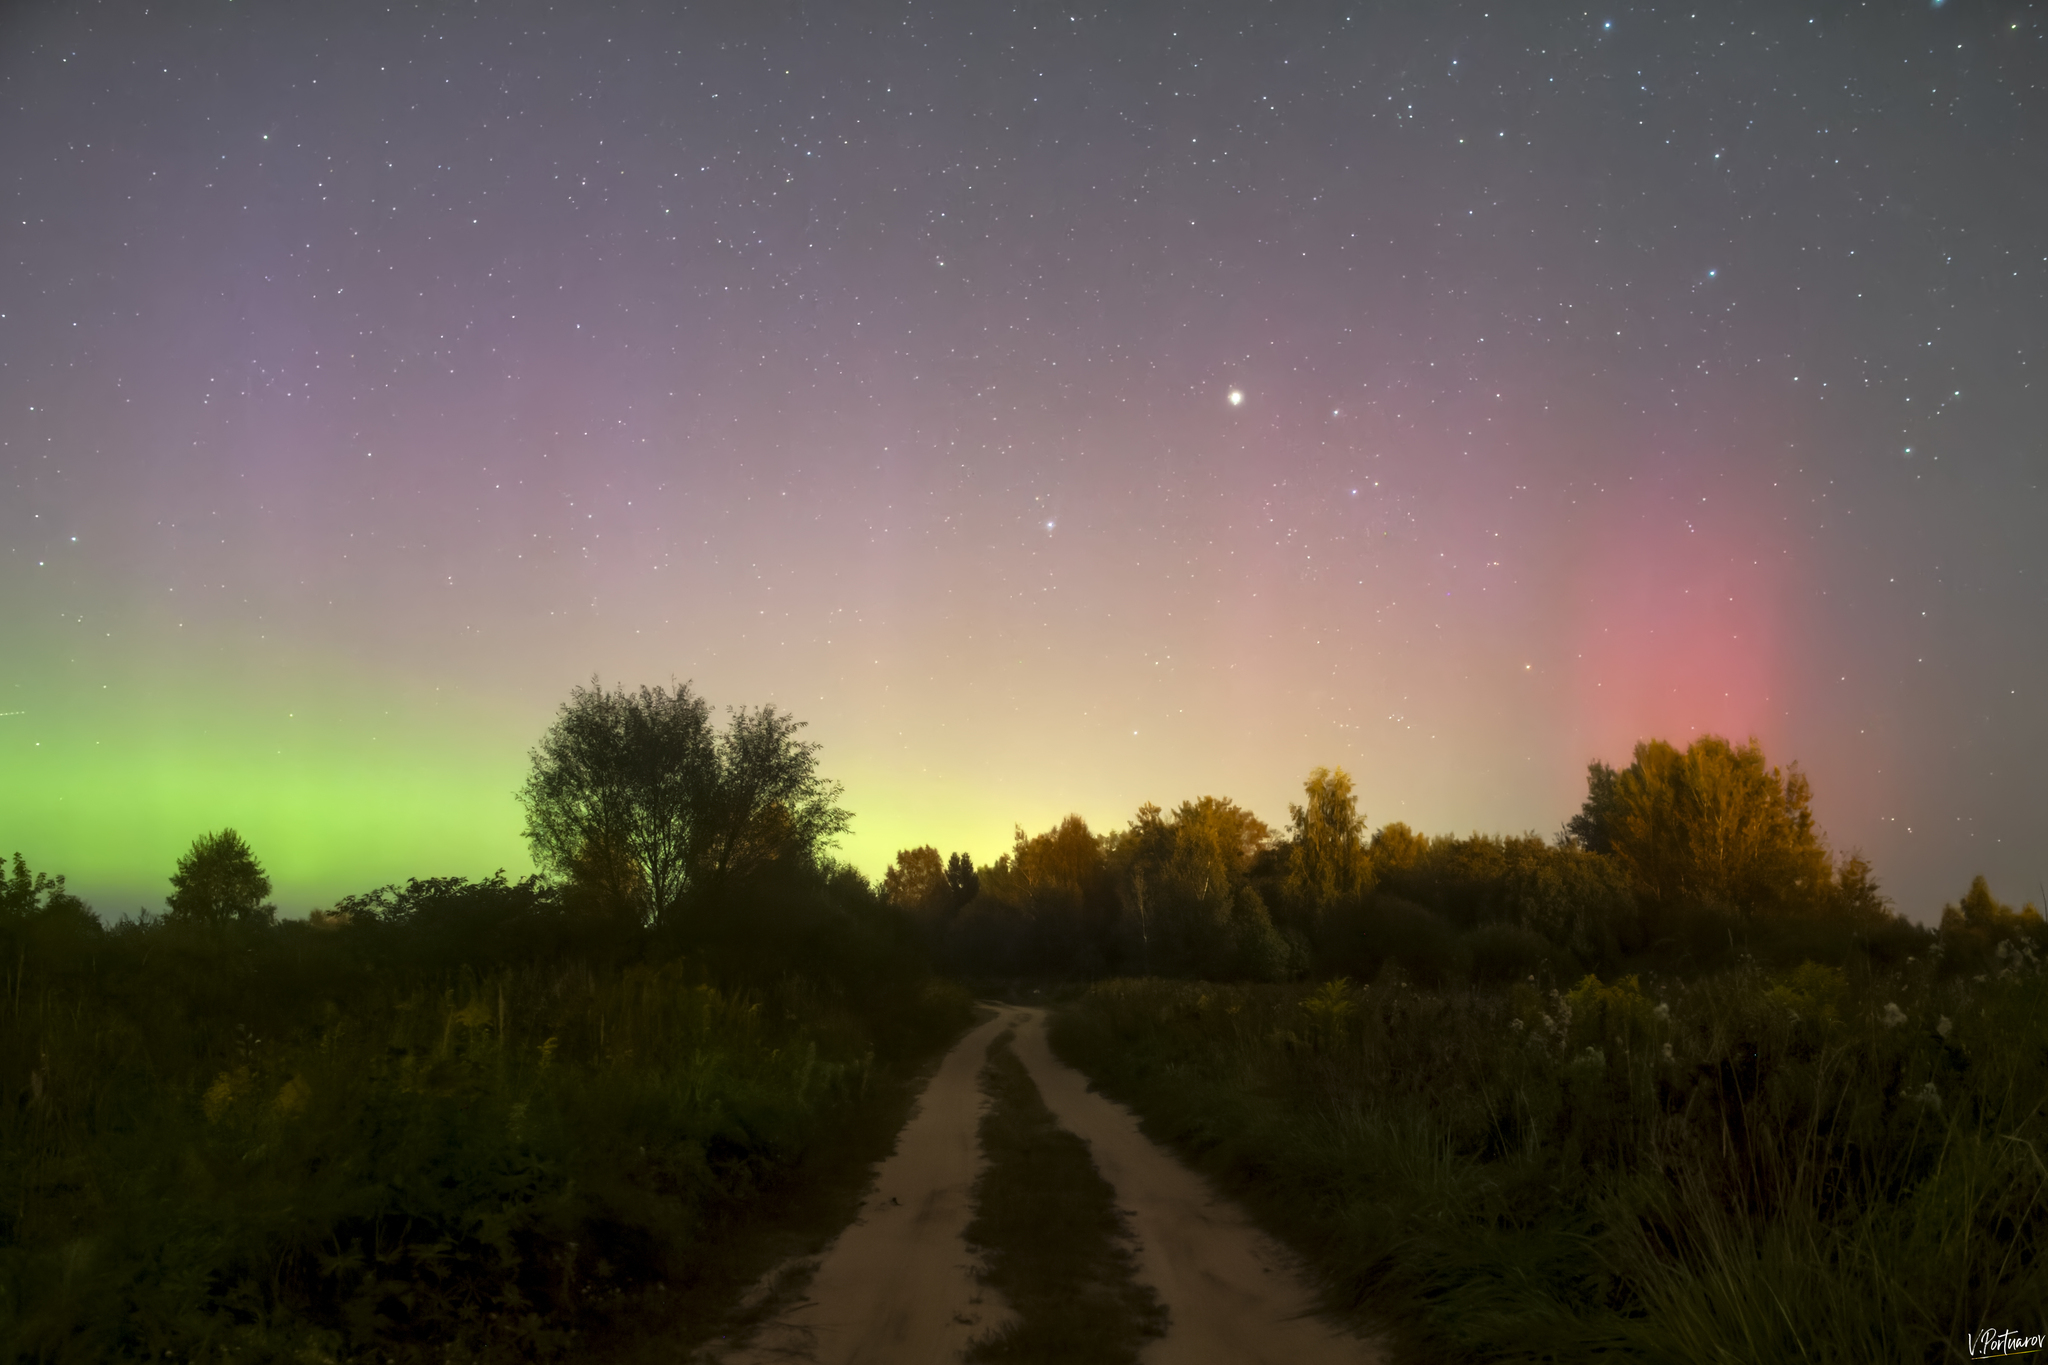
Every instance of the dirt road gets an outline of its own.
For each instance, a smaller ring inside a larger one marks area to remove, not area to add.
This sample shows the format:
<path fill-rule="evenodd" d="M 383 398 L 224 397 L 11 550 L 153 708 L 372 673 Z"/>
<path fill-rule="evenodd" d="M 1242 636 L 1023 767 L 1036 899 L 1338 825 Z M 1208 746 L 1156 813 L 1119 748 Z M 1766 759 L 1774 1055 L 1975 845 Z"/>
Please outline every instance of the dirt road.
<path fill-rule="evenodd" d="M 1138 1242 L 1139 1277 L 1156 1289 L 1171 1313 L 1168 1335 L 1143 1351 L 1144 1365 L 1361 1365 L 1383 1359 L 1374 1345 L 1313 1314 L 1313 1297 L 1285 1252 L 1200 1177 L 1144 1135 L 1131 1111 L 1090 1090 L 1085 1076 L 1056 1059 L 1047 1044 L 1043 1010 L 1012 1008 L 1005 1013 L 1017 1032 L 1015 1047 L 1060 1125 L 1087 1141 L 1098 1170 L 1114 1187 Z"/>
<path fill-rule="evenodd" d="M 824 1365 L 932 1365 L 960 1360 L 969 1342 L 1004 1321 L 1006 1310 L 974 1280 L 975 1262 L 961 1236 L 971 1217 L 971 1188 L 981 1164 L 976 1127 L 985 1104 L 976 1082 L 990 1042 L 1004 1028 L 1016 1029 L 1016 1050 L 1058 1121 L 1087 1142 L 1100 1173 L 1113 1185 L 1138 1242 L 1139 1277 L 1156 1289 L 1172 1315 L 1167 1335 L 1143 1350 L 1144 1365 L 1375 1365 L 1383 1358 L 1374 1346 L 1311 1314 L 1312 1297 L 1283 1251 L 1178 1160 L 1143 1136 L 1131 1112 L 1090 1091 L 1085 1077 L 1054 1058 L 1046 1042 L 1042 1010 L 1003 1006 L 999 1017 L 976 1028 L 951 1051 L 933 1077 L 857 1221 L 826 1251 L 804 1298 L 762 1329 L 746 1347 L 713 1358 L 734 1365 L 803 1361 Z"/>
<path fill-rule="evenodd" d="M 976 1261 L 961 1236 L 972 1216 L 971 1189 L 981 1163 L 977 1129 L 985 1104 L 977 1083 L 989 1045 L 1008 1023 L 1000 1016 L 975 1028 L 948 1053 L 922 1095 L 855 1222 L 828 1248 L 802 1299 L 763 1327 L 744 1348 L 710 1358 L 738 1365 L 799 1361 L 828 1365 L 906 1365 L 958 1361 L 969 1341 L 1000 1323 L 1005 1316 L 1000 1305 L 983 1303 L 985 1292 L 975 1279 Z"/>

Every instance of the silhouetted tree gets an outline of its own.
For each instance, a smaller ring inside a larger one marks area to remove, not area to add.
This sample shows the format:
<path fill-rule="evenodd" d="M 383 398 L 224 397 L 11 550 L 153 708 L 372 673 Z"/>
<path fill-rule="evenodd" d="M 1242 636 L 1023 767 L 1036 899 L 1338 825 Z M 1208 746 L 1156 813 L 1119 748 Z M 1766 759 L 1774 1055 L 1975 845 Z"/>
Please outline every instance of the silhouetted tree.
<path fill-rule="evenodd" d="M 698 819 L 693 874 L 700 884 L 714 891 L 740 882 L 784 858 L 812 863 L 850 826 L 851 814 L 837 805 L 844 788 L 818 775 L 816 755 L 820 745 L 796 737 L 805 724 L 770 704 L 755 710 L 737 709 L 714 745 L 712 779 Z"/>
<path fill-rule="evenodd" d="M 1102 846 L 1082 817 L 1074 813 L 1041 835 L 1027 836 L 1021 826 L 1016 828 L 1010 862 L 1010 874 L 1028 888 L 1070 887 L 1079 890 L 1100 879 L 1105 866 Z"/>
<path fill-rule="evenodd" d="M 980 889 L 979 878 L 970 856 L 961 852 L 955 852 L 949 857 L 946 867 L 946 878 L 953 891 L 954 910 L 962 908 L 975 899 Z"/>
<path fill-rule="evenodd" d="M 20 1002 L 25 981 L 33 976 L 60 977 L 90 962 L 93 950 L 105 939 L 105 929 L 97 915 L 83 901 L 65 889 L 65 877 L 31 872 L 20 852 L 13 854 L 11 876 L 0 871 L 0 1001 Z"/>
<path fill-rule="evenodd" d="M 638 861 L 609 835 L 588 841 L 572 864 L 562 891 L 565 906 L 578 915 L 617 924 L 637 925 L 643 922 L 652 899 Z"/>
<path fill-rule="evenodd" d="M 1944 905 L 1939 926 L 1939 943 L 1948 966 L 1959 971 L 2037 965 L 2048 944 L 2048 922 L 2030 902 L 2017 911 L 1993 897 L 1985 877 L 1978 875 L 1958 904 Z"/>
<path fill-rule="evenodd" d="M 1873 924 L 1893 919 L 1893 913 L 1889 899 L 1879 889 L 1871 866 L 1860 853 L 1852 853 L 1838 869 L 1832 902 L 1829 908 L 1836 914 L 1855 922 Z"/>
<path fill-rule="evenodd" d="M 1373 875 L 1379 878 L 1411 868 L 1428 855 L 1432 845 L 1430 837 L 1415 832 L 1403 822 L 1392 822 L 1374 833 L 1368 851 L 1370 867 Z"/>
<path fill-rule="evenodd" d="M 1796 764 L 1785 770 L 1769 767 L 1755 739 L 1739 747 L 1716 735 L 1700 737 L 1682 752 L 1660 739 L 1637 744 L 1631 766 L 1619 772 L 1598 763 L 1590 765 L 1588 801 L 1567 827 L 1568 838 L 1586 850 L 1611 852 L 1629 871 L 1640 895 L 1657 904 L 1719 907 L 1743 913 L 1821 908 L 1834 893 L 1832 860 L 1822 844 L 1812 816 L 1810 786 Z"/>
<path fill-rule="evenodd" d="M 706 705 L 687 685 L 606 691 L 594 676 L 589 687 L 576 686 L 531 754 L 532 771 L 517 795 L 527 815 L 525 834 L 537 863 L 604 904 L 630 907 L 634 917 L 660 919 L 670 914 L 690 885 L 693 858 L 707 837 L 706 805 L 717 786 L 718 757 Z"/>
<path fill-rule="evenodd" d="M 947 869 L 935 847 L 924 847 L 899 851 L 893 864 L 884 875 L 881 892 L 884 899 L 930 930 L 941 929 L 955 908 L 955 891 L 947 877 Z"/>
<path fill-rule="evenodd" d="M 533 769 L 518 796 L 527 813 L 526 836 L 540 865 L 602 903 L 632 906 L 639 919 L 670 918 L 687 892 L 723 890 L 786 858 L 813 863 L 846 827 L 851 817 L 836 804 L 842 789 L 817 775 L 815 745 L 796 738 L 804 724 L 771 706 L 733 711 L 723 733 L 713 732 L 708 705 L 685 685 L 606 691 L 595 677 L 590 687 L 576 687 L 532 754 Z"/>
<path fill-rule="evenodd" d="M 1143 802 L 1127 829 L 1110 835 L 1108 857 L 1114 872 L 1121 908 L 1128 955 L 1139 972 L 1149 975 L 1161 969 L 1161 911 L 1170 893 L 1160 885 L 1162 871 L 1171 860 L 1173 835 L 1156 802 Z"/>
<path fill-rule="evenodd" d="M 999 973 L 1050 973 L 1092 975 L 1107 969 L 1117 907 L 1101 844 L 1081 816 L 1071 815 L 1050 830 L 1033 837 L 1017 826 L 1012 850 L 978 872 L 979 896 L 956 917 L 947 937 L 947 956 L 965 971 Z"/>
<path fill-rule="evenodd" d="M 1462 934 L 1489 927 L 1525 930 L 1589 967 L 1603 966 L 1637 939 L 1636 900 L 1628 874 L 1614 859 L 1595 856 L 1577 847 L 1552 845 L 1536 835 L 1422 838 L 1392 824 L 1375 835 L 1373 861 L 1377 899 L 1396 898 L 1430 911 Z"/>
<path fill-rule="evenodd" d="M 84 903 L 65 889 L 65 876 L 31 872 L 22 853 L 13 853 L 11 875 L 0 875 L 0 925 L 34 919 L 50 913 L 91 913 Z"/>
<path fill-rule="evenodd" d="M 1111 837 L 1107 852 L 1123 912 L 1125 951 L 1141 971 L 1226 978 L 1273 978 L 1285 974 L 1290 954 L 1248 877 L 1255 861 L 1271 840 L 1271 830 L 1261 819 L 1227 799 L 1207 796 L 1183 803 L 1169 815 L 1150 802 L 1142 806 L 1128 828 Z"/>
<path fill-rule="evenodd" d="M 200 836 L 180 859 L 171 880 L 174 890 L 167 900 L 169 918 L 182 922 L 217 926 L 231 922 L 264 923 L 274 919 L 275 907 L 263 903 L 272 885 L 247 843 L 232 828 Z"/>
<path fill-rule="evenodd" d="M 1305 804 L 1290 806 L 1291 836 L 1288 845 L 1285 882 L 1287 898 L 1311 915 L 1340 897 L 1356 895 L 1370 888 L 1370 868 L 1362 816 L 1358 810 L 1351 778 L 1342 768 L 1331 769 L 1314 768 L 1304 784 Z"/>
<path fill-rule="evenodd" d="M 67 890 L 64 875 L 32 874 L 23 856 L 18 851 L 13 855 L 11 875 L 0 875 L 0 932 L 29 929 L 42 938 L 100 934 L 104 927 L 98 917 L 84 901 Z"/>
<path fill-rule="evenodd" d="M 1604 763 L 1596 760 L 1588 764 L 1588 795 L 1580 813 L 1571 818 L 1565 826 L 1563 840 L 1587 851 L 1599 854 L 1609 854 L 1614 851 L 1611 828 L 1616 816 L 1616 770 Z"/>

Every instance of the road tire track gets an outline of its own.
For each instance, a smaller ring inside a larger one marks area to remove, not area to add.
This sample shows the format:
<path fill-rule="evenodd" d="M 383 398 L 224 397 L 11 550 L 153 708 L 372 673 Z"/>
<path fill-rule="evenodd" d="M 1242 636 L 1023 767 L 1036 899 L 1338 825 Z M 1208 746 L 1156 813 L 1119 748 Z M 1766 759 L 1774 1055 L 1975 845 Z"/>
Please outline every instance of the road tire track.
<path fill-rule="evenodd" d="M 1056 1059 L 1047 1043 L 1043 1010 L 1004 1006 L 955 1045 L 933 1076 L 855 1221 L 820 1257 L 802 1294 L 741 1344 L 709 1348 L 701 1358 L 724 1365 L 950 1365 L 963 1359 L 968 1347 L 1013 1320 L 999 1296 L 980 1283 L 981 1265 L 964 1240 L 975 1182 L 983 1166 L 977 1131 L 988 1104 L 977 1082 L 990 1044 L 1005 1028 L 1015 1030 L 1015 1051 L 1059 1125 L 1086 1142 L 1097 1170 L 1112 1186 L 1136 1241 L 1138 1278 L 1156 1291 L 1169 1316 L 1166 1336 L 1142 1348 L 1142 1365 L 1384 1365 L 1383 1350 L 1344 1325 L 1316 1313 L 1313 1293 L 1292 1257 L 1203 1179 L 1142 1133 L 1131 1111 L 1092 1091 L 1085 1076 Z M 785 1267 L 763 1285 L 787 1285 L 799 1267 Z"/>
<path fill-rule="evenodd" d="M 785 1365 L 793 1360 L 825 1365 L 920 1365 L 959 1361 L 970 1340 L 1002 1324 L 1008 1314 L 978 1282 L 979 1264 L 962 1237 L 971 1216 L 971 1189 L 982 1164 L 977 1132 L 986 1103 L 977 1081 L 990 1043 L 1006 1025 L 1000 1016 L 974 1028 L 947 1054 L 917 1103 L 859 1216 L 823 1254 L 800 1300 L 779 1313 L 736 1349 L 709 1351 L 710 1359 L 732 1365 Z"/>
<path fill-rule="evenodd" d="M 1148 1346 L 1140 1358 L 1147 1365 L 1380 1365 L 1386 1356 L 1378 1345 L 1315 1311 L 1314 1296 L 1295 1259 L 1187 1166 L 1143 1134 L 1132 1112 L 1092 1090 L 1086 1076 L 1058 1060 L 1049 1048 L 1043 1010 L 1011 1007 L 1004 1018 L 1016 1031 L 1014 1047 L 1059 1123 L 1088 1143 L 1098 1171 L 1113 1185 L 1138 1242 L 1139 1277 L 1155 1289 L 1171 1314 L 1166 1337 Z"/>

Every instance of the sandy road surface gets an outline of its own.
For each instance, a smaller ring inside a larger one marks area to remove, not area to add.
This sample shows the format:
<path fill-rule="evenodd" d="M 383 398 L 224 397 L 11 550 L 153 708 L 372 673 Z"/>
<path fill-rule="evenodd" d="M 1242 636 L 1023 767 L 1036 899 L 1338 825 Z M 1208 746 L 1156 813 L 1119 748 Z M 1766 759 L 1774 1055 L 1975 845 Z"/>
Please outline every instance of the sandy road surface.
<path fill-rule="evenodd" d="M 709 1357 L 728 1365 L 802 1361 L 825 1365 L 936 1365 L 958 1361 L 969 1342 L 1007 1317 L 998 1297 L 975 1282 L 975 1259 L 961 1236 L 972 1215 L 971 1186 L 981 1167 L 977 1128 L 986 1104 L 977 1083 L 990 1042 L 1004 1028 L 1016 1029 L 1016 1050 L 1058 1121 L 1087 1142 L 1100 1173 L 1113 1185 L 1138 1241 L 1139 1277 L 1157 1290 L 1171 1313 L 1168 1335 L 1144 1348 L 1144 1365 L 1375 1365 L 1383 1359 L 1375 1346 L 1312 1314 L 1312 1296 L 1285 1253 L 1193 1172 L 1143 1135 L 1130 1111 L 1089 1090 L 1086 1078 L 1051 1055 L 1042 1010 L 1004 1006 L 999 1016 L 970 1032 L 942 1061 L 858 1218 L 825 1253 L 803 1299 L 762 1328 L 746 1346 Z"/>
<path fill-rule="evenodd" d="M 1006 1015 L 978 1026 L 948 1053 L 922 1095 L 857 1219 L 827 1250 L 803 1299 L 761 1329 L 744 1348 L 711 1358 L 738 1365 L 801 1361 L 827 1365 L 931 1365 L 959 1360 L 968 1342 L 1007 1316 L 975 1280 L 976 1259 L 963 1242 L 964 1231 L 972 1216 L 971 1187 L 982 1165 L 977 1128 L 986 1103 L 977 1084 L 989 1044 L 1008 1023 Z"/>
<path fill-rule="evenodd" d="M 1043 1011 L 1012 1007 L 1003 1016 L 1017 1030 L 1016 1050 L 1060 1124 L 1086 1141 L 1099 1171 L 1113 1186 L 1138 1241 L 1139 1278 L 1154 1287 L 1171 1312 L 1168 1336 L 1146 1348 L 1141 1357 L 1146 1365 L 1364 1365 L 1384 1359 L 1375 1345 L 1312 1313 L 1313 1296 L 1284 1251 L 1195 1173 L 1144 1135 L 1130 1110 L 1090 1090 L 1085 1076 L 1056 1059 L 1047 1043 Z"/>

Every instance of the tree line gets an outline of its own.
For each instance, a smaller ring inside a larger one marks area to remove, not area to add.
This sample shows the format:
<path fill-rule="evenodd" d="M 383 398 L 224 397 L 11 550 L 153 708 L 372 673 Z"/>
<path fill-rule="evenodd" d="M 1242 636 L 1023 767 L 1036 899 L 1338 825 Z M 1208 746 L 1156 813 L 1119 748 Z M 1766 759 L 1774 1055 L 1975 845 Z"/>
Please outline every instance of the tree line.
<path fill-rule="evenodd" d="M 1836 855 L 1821 836 L 1805 774 L 1769 763 L 1758 744 L 1703 735 L 1682 750 L 1660 739 L 1638 744 L 1628 766 L 1589 765 L 1585 801 L 1557 835 L 1427 836 L 1395 821 L 1371 830 L 1343 768 L 1314 768 L 1279 830 L 1227 797 L 1201 796 L 1168 809 L 1147 802 L 1124 827 L 1099 835 L 1077 814 L 1036 835 L 1017 828 L 1011 848 L 986 866 L 927 846 L 901 851 L 877 888 L 828 853 L 852 819 L 798 720 L 773 706 L 728 709 L 721 724 L 688 684 L 606 690 L 597 679 L 574 689 L 534 748 L 519 799 L 539 876 L 519 884 L 436 879 L 351 897 L 314 917 L 314 927 L 404 920 L 422 907 L 519 903 L 567 932 L 629 946 L 643 932 L 676 944 L 761 935 L 762 917 L 730 908 L 780 886 L 768 899 L 871 903 L 894 912 L 937 963 L 966 976 L 1098 977 L 1115 973 L 1254 980 L 1377 974 L 1391 964 L 1419 978 L 1515 979 L 1541 971 L 1603 970 L 1636 959 L 1701 968 L 1743 953 L 1835 959 L 1854 952 L 1889 961 L 1932 950 L 1959 964 L 1996 965 L 1997 953 L 2048 948 L 2038 910 L 2001 905 L 1979 878 L 1931 936 L 1895 912 L 1861 854 Z M 201 836 L 177 863 L 161 924 L 218 931 L 275 924 L 269 881 L 248 845 L 231 829 Z M 47 939 L 91 937 L 99 920 L 56 879 L 28 872 L 18 856 L 0 922 Z"/>
<path fill-rule="evenodd" d="M 1825 843 L 1813 813 L 1811 784 L 1797 766 L 1774 767 L 1757 744 L 1704 735 L 1682 750 L 1660 739 L 1638 744 L 1627 767 L 1590 764 L 1584 804 L 1556 836 L 1425 836 L 1396 821 L 1369 832 L 1351 777 L 1342 768 L 1313 770 L 1279 831 L 1228 798 L 1204 796 L 1166 810 L 1149 802 L 1122 828 L 1097 835 L 1078 814 L 1035 836 L 1017 828 L 1012 848 L 985 868 L 929 847 L 901 851 L 882 881 L 883 896 L 917 921 L 945 965 L 966 975 L 1096 977 L 1115 973 L 1261 981 L 1336 974 L 1373 977 L 1391 965 L 1420 980 L 1515 980 L 1544 971 L 1560 979 L 1637 962 L 1698 970 L 1747 954 L 1786 959 L 1898 961 L 1923 951 L 1946 953 L 1955 967 L 1995 965 L 2000 943 L 2047 947 L 2038 911 L 2001 906 L 1979 879 L 1932 933 L 1895 912 L 1860 853 L 1836 854 Z"/>

